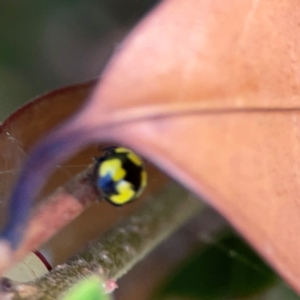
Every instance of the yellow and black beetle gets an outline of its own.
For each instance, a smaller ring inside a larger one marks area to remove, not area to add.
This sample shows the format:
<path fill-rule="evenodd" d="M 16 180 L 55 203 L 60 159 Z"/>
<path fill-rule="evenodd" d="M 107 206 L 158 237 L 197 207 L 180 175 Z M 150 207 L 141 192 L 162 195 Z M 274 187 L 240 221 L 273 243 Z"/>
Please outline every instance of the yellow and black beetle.
<path fill-rule="evenodd" d="M 122 147 L 110 147 L 103 150 L 104 152 L 102 156 L 96 158 L 96 162 L 94 174 L 97 188 L 103 197 L 114 205 L 123 205 L 137 198 L 142 192 L 146 186 L 147 182 L 147 175 L 141 158 L 130 149 Z"/>

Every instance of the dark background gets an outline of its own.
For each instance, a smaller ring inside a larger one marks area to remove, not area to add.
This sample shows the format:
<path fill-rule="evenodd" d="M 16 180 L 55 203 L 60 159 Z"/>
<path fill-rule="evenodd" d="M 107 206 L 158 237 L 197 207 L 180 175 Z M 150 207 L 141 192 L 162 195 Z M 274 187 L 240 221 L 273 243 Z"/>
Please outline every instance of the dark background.
<path fill-rule="evenodd" d="M 159 1 L 156 0 L 42 0 L 23 1 L 17 0 L 1 0 L 0 5 L 0 120 L 4 120 L 16 107 L 37 96 L 53 89 L 97 77 L 100 73 L 103 66 L 118 44 L 127 33 L 130 28 L 140 20 L 144 14 Z"/>

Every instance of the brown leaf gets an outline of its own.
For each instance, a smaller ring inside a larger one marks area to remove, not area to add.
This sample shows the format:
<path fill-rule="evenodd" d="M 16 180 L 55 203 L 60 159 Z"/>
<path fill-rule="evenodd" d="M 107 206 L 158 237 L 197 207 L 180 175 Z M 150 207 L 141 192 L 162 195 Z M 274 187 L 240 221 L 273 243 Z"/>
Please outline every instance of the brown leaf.
<path fill-rule="evenodd" d="M 110 204 L 105 202 L 95 203 L 99 196 L 91 182 L 85 179 L 92 172 L 90 168 L 86 168 L 93 163 L 93 157 L 99 156 L 99 147 L 108 146 L 99 144 L 88 148 L 63 163 L 54 166 L 54 171 L 38 200 L 43 200 L 47 194 L 47 199 L 32 212 L 30 210 L 30 219 L 21 244 L 18 245 L 18 249 L 12 255 L 11 259 L 13 263 L 20 260 L 30 251 L 35 250 L 86 209 L 85 213 L 52 240 L 49 247 L 56 248 L 52 256 L 57 256 L 57 252 L 63 253 L 62 257 L 67 258 L 89 241 L 105 231 L 117 221 L 137 208 L 141 201 L 137 201 L 121 210 L 117 210 Z M 59 123 L 74 113 L 89 95 L 95 80 L 87 83 L 76 85 L 58 90 L 42 96 L 25 105 L 7 118 L 0 128 L 0 147 L 2 155 L 0 162 L 0 175 L 2 187 L 0 191 L 1 195 L 1 219 L 2 224 L 8 217 L 6 207 L 8 198 L 20 168 L 29 150 L 37 140 L 44 136 Z M 158 180 L 152 180 L 145 191 L 144 196 L 163 186 L 168 179 L 151 165 L 147 164 L 147 172 L 152 175 Z M 13 215 L 23 214 L 22 208 L 18 206 L 12 206 Z M 72 239 L 72 247 L 64 241 Z M 78 173 L 83 170 L 80 177 Z M 60 189 L 53 192 L 56 187 Z M 21 200 L 26 202 L 26 198 Z"/>
<path fill-rule="evenodd" d="M 8 117 L 0 127 L 0 147 L 1 151 L 0 168 L 1 187 L 0 191 L 1 199 L 1 226 L 8 219 L 7 208 L 9 195 L 18 175 L 21 166 L 27 155 L 28 151 L 36 141 L 57 125 L 57 124 L 76 111 L 90 92 L 91 88 L 95 83 L 95 81 L 62 89 L 42 96 L 25 105 Z M 70 201 L 71 194 L 63 198 L 56 194 L 56 198 L 52 197 L 53 201 L 42 206 L 40 216 L 36 213 L 31 223 L 31 227 L 27 228 L 26 237 L 17 254 L 20 258 L 30 250 L 34 250 L 60 227 L 68 222 L 82 211 L 84 207 L 77 201 Z M 43 194 L 48 193 L 68 180 L 80 171 L 86 168 L 88 164 L 92 164 L 92 157 L 97 155 L 98 151 L 96 147 L 90 147 L 76 156 L 70 159 L 63 164 L 54 166 L 55 170 L 51 178 L 47 183 L 45 188 Z M 19 207 L 12 207 L 12 212 L 17 217 L 21 210 Z M 63 207 L 64 211 L 59 215 Z M 60 216 L 60 220 L 56 219 Z"/>
<path fill-rule="evenodd" d="M 99 99 L 99 109 L 112 109 L 110 103 L 114 103 L 113 109 L 122 108 L 135 114 L 136 122 L 124 125 L 110 132 L 114 137 L 144 153 L 160 166 L 207 200 L 231 222 L 294 288 L 300 291 L 300 239 L 299 235 L 300 223 L 299 189 L 300 167 L 298 160 L 300 146 L 299 115 L 299 42 L 298 7 L 294 1 L 254 1 L 250 2 L 232 1 L 166 1 L 156 12 L 141 25 L 126 43 L 127 47 L 111 65 L 103 83 L 99 87 L 94 100 Z M 151 117 L 151 112 L 156 119 L 140 120 Z M 95 104 L 91 101 L 91 106 L 95 110 Z"/>
<path fill-rule="evenodd" d="M 60 122 L 74 113 L 82 104 L 84 99 L 88 94 L 95 81 L 58 90 L 42 96 L 30 102 L 19 109 L 6 119 L 0 127 L 0 147 L 1 151 L 0 164 L 0 177 L 1 219 L 1 224 L 5 219 L 5 207 L 20 168 L 27 155 L 29 149 L 43 136 Z M 63 165 L 57 166 L 57 170 L 52 178 L 51 182 L 48 182 L 45 191 L 51 190 L 69 179 L 72 174 L 76 174 L 91 162 L 90 155 L 95 155 L 95 151 L 89 149 L 89 153 L 80 156 L 67 162 Z M 68 166 L 78 166 L 78 167 L 63 169 Z"/>
<path fill-rule="evenodd" d="M 11 198 L 16 202 L 22 195 L 31 198 L 41 183 L 34 173 L 35 168 L 40 167 L 40 174 L 47 174 L 52 164 L 63 159 L 84 145 L 97 140 L 116 140 L 132 147 L 148 157 L 160 167 L 200 195 L 225 216 L 279 272 L 296 290 L 300 293 L 300 238 L 298 232 L 300 228 L 299 183 L 300 176 L 298 158 L 299 148 L 299 73 L 300 33 L 299 18 L 300 8 L 297 2 L 292 0 L 278 1 L 265 0 L 237 1 L 166 0 L 139 25 L 123 45 L 102 76 L 102 80 L 87 106 L 75 117 L 43 141 L 32 153 L 21 175 L 18 187 Z M 63 155 L 57 152 L 57 147 L 64 151 Z M 34 190 L 30 189 L 35 182 Z"/>

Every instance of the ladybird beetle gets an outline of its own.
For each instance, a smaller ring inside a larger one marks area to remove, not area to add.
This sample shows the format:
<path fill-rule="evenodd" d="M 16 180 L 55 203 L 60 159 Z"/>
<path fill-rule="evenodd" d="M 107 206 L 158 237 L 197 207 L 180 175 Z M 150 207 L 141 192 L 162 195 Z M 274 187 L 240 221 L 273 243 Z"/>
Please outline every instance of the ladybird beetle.
<path fill-rule="evenodd" d="M 147 182 L 147 175 L 141 158 L 131 150 L 123 147 L 110 147 L 103 150 L 104 151 L 103 155 L 96 159 L 95 172 L 96 187 L 104 198 L 115 205 L 122 205 L 128 203 L 138 197 L 142 192 L 146 186 Z"/>

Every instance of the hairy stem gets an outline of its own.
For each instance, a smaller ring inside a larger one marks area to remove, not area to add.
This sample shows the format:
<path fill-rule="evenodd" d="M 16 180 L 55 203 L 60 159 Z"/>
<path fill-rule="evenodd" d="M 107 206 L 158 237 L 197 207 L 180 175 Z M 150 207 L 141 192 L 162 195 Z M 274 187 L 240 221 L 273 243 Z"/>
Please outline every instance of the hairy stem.
<path fill-rule="evenodd" d="M 174 183 L 169 185 L 158 195 L 152 196 L 138 211 L 127 218 L 106 233 L 97 241 L 90 243 L 85 251 L 75 256 L 65 264 L 59 266 L 53 271 L 49 273 L 40 279 L 32 283 L 16 285 L 11 293 L 10 299 L 28 299 L 35 300 L 40 299 L 49 300 L 56 299 L 78 281 L 92 274 L 96 274 L 107 279 L 112 279 L 116 280 L 126 273 L 135 264 L 140 260 L 159 243 L 164 240 L 189 219 L 198 213 L 202 209 L 203 205 L 197 200 L 178 185 Z"/>

